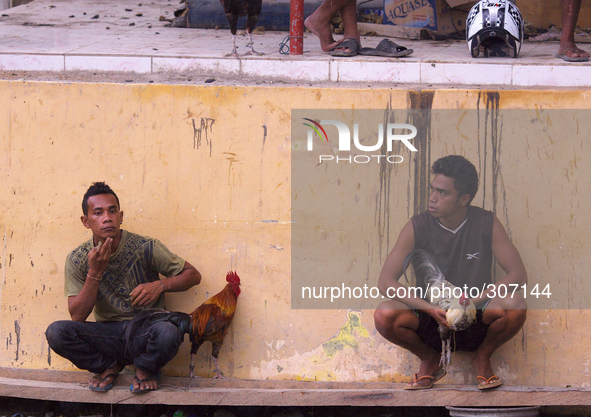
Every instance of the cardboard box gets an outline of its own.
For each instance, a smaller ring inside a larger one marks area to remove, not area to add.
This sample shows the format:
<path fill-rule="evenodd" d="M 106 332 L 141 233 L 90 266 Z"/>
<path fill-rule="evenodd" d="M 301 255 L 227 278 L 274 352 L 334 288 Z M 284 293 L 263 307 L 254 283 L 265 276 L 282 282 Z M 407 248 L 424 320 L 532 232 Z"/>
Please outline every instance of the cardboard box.
<path fill-rule="evenodd" d="M 392 25 L 420 28 L 431 30 L 443 35 L 461 31 L 465 29 L 465 23 L 467 15 L 467 11 L 457 10 L 452 8 L 451 3 L 455 6 L 462 4 L 475 3 L 473 0 L 449 0 L 450 4 L 445 0 L 385 0 L 384 7 L 384 23 Z"/>

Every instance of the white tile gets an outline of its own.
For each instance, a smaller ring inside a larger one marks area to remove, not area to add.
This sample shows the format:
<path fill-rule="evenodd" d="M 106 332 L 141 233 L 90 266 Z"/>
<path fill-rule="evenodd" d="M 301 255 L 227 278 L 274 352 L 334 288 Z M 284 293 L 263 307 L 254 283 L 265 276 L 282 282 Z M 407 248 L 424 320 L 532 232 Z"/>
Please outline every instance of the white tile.
<path fill-rule="evenodd" d="M 64 71 L 64 55 L 42 55 L 20 54 L 19 55 L 3 54 L 0 59 L 0 69 L 5 70 L 47 71 Z"/>
<path fill-rule="evenodd" d="M 418 83 L 420 80 L 420 62 L 409 62 L 402 59 L 396 59 L 380 58 L 384 62 L 380 62 L 365 60 L 361 61 L 357 60 L 332 60 L 331 65 L 330 80 L 334 82 L 380 82 L 403 83 Z"/>
<path fill-rule="evenodd" d="M 568 64 L 554 57 L 558 47 L 558 42 L 524 43 L 519 58 L 471 58 L 464 40 L 437 41 L 392 39 L 396 42 L 414 50 L 411 56 L 399 60 L 376 57 L 335 58 L 321 51 L 317 37 L 309 33 L 304 34 L 304 56 L 279 55 L 279 45 L 288 32 L 267 31 L 263 34 L 254 36 L 255 50 L 265 52 L 264 56 L 235 59 L 224 56 L 231 50 L 232 40 L 229 30 L 193 29 L 164 27 L 168 22 L 159 20 L 159 16 L 171 17 L 178 3 L 165 0 L 155 0 L 141 3 L 86 0 L 38 0 L 9 10 L 10 18 L 0 18 L 0 69 L 58 70 L 75 69 L 148 72 L 166 70 L 177 71 L 196 70 L 204 72 L 235 74 L 299 81 L 306 81 L 413 83 L 448 85 L 503 85 L 588 88 L 591 83 L 591 64 Z M 376 46 L 383 37 L 363 36 L 363 46 Z M 246 50 L 247 36 L 239 35 L 236 42 L 242 55 Z M 96 14 L 100 15 L 98 19 L 91 19 Z M 140 11 L 144 16 L 135 16 Z"/>
<path fill-rule="evenodd" d="M 265 77 L 294 80 L 325 81 L 329 81 L 329 65 L 328 61 L 321 61 L 301 59 L 291 59 L 287 58 L 279 59 L 242 59 L 242 75 Z"/>
<path fill-rule="evenodd" d="M 143 73 L 147 73 L 151 72 L 151 57 L 145 57 L 111 56 L 73 56 L 67 55 L 65 58 L 65 70 L 86 70 L 109 71 L 118 71 Z"/>
<path fill-rule="evenodd" d="M 591 64 L 588 62 L 583 64 L 570 63 L 567 65 L 539 65 L 517 66 L 513 68 L 513 84 L 519 86 L 539 86 L 562 87 L 591 87 Z"/>
<path fill-rule="evenodd" d="M 225 59 L 205 58 L 189 58 L 153 57 L 153 72 L 168 71 L 185 71 L 196 70 L 208 72 L 212 72 L 230 74 L 240 74 L 240 64 L 239 60 L 232 58 Z"/>
<path fill-rule="evenodd" d="M 512 85 L 512 66 L 508 64 L 498 64 L 452 63 L 429 62 L 425 63 L 421 63 L 421 83 L 443 84 L 478 85 Z"/>
<path fill-rule="evenodd" d="M 4 35 L 0 33 L 0 45 L 7 43 L 8 43 L 20 40 L 18 36 L 7 35 Z"/>

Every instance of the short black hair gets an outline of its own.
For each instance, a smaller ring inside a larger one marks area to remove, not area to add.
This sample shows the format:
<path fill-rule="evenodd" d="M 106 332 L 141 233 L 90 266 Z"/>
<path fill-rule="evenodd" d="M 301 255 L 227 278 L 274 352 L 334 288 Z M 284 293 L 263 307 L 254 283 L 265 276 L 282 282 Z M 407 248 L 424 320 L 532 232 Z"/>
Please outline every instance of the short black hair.
<path fill-rule="evenodd" d="M 93 196 L 103 194 L 110 194 L 114 196 L 117 202 L 118 207 L 120 207 L 119 199 L 113 190 L 104 182 L 94 182 L 88 189 L 84 195 L 82 203 L 82 208 L 84 215 L 88 215 L 88 199 Z"/>
<path fill-rule="evenodd" d="M 468 160 L 462 156 L 458 155 L 449 155 L 439 159 L 433 163 L 432 168 L 433 174 L 440 174 L 453 179 L 454 188 L 458 191 L 458 198 L 466 194 L 470 195 L 469 205 L 477 192 L 479 183 L 478 174 L 474 165 Z"/>

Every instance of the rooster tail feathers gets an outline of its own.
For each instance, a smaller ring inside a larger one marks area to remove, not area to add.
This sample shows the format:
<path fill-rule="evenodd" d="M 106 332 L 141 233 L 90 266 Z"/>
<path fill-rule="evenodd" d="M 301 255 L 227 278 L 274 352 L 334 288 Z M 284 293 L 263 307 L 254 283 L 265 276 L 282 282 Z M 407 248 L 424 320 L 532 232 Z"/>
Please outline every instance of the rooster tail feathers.
<path fill-rule="evenodd" d="M 212 313 L 215 309 L 219 309 L 218 305 L 212 304 L 203 304 L 196 310 L 191 314 L 192 333 L 198 341 L 202 337 L 205 332 L 206 327 L 210 319 Z"/>
<path fill-rule="evenodd" d="M 421 249 L 414 249 L 404 258 L 403 265 L 404 274 L 407 284 L 409 281 L 407 275 L 407 269 L 410 263 L 412 262 L 415 271 L 415 275 L 417 278 L 417 283 L 421 279 L 427 284 L 433 285 L 444 281 L 445 277 L 431 254 L 425 250 Z"/>

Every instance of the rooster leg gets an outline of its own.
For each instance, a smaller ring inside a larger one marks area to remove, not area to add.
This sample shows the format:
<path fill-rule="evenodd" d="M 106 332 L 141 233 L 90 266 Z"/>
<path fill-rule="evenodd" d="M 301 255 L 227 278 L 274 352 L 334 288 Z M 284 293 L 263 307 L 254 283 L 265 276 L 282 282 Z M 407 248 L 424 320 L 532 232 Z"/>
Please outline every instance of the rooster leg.
<path fill-rule="evenodd" d="M 446 347 L 446 352 L 445 354 L 446 358 L 445 362 L 446 362 L 445 366 L 446 370 L 447 368 L 451 362 L 451 335 L 447 338 L 446 342 L 447 346 Z"/>
<path fill-rule="evenodd" d="M 213 362 L 214 360 L 215 367 L 214 371 L 215 375 L 214 374 L 213 379 L 225 379 L 225 378 L 222 372 L 220 371 L 217 358 L 214 356 L 212 356 Z"/>
<path fill-rule="evenodd" d="M 233 56 L 231 57 L 239 58 L 239 56 L 237 52 L 236 39 L 236 35 L 234 34 L 232 35 L 233 43 L 233 48 L 232 52 L 224 56 L 228 57 Z"/>
<path fill-rule="evenodd" d="M 259 56 L 264 54 L 262 53 L 256 52 L 253 47 L 254 44 L 252 35 L 252 31 L 255 29 L 261 10 L 256 7 L 255 2 L 251 2 L 248 12 L 248 15 L 246 25 L 246 29 L 249 36 L 249 40 L 247 44 L 250 50 L 243 55 L 254 55 Z M 260 6 L 260 2 L 258 5 Z"/>
<path fill-rule="evenodd" d="M 190 369 L 189 378 L 195 378 L 194 369 L 194 361 L 196 354 L 191 354 L 191 360 L 189 368 Z"/>
<path fill-rule="evenodd" d="M 223 339 L 215 342 L 213 342 L 212 349 L 212 358 L 215 365 L 214 374 L 213 379 L 225 379 L 225 378 L 222 372 L 220 371 L 218 361 L 218 357 L 223 343 Z"/>
<path fill-rule="evenodd" d="M 231 53 L 226 55 L 226 57 L 231 56 L 236 57 L 234 58 L 239 58 L 237 51 L 236 41 L 237 25 L 239 17 L 234 11 L 227 11 L 225 15 L 230 27 L 230 31 L 232 35 L 233 49 Z"/>
<path fill-rule="evenodd" d="M 441 325 L 439 325 L 439 335 L 442 342 L 442 346 L 440 362 L 440 366 L 447 370 L 447 367 L 449 363 L 447 360 L 447 354 L 449 347 L 449 330 Z"/>
<path fill-rule="evenodd" d="M 190 370 L 189 377 L 191 378 L 195 378 L 194 369 L 194 361 L 198 350 L 202 343 L 201 341 L 197 341 L 197 342 L 192 339 L 191 348 L 190 355 L 191 353 L 191 359 L 189 368 Z"/>
<path fill-rule="evenodd" d="M 253 46 L 254 44 L 254 42 L 252 38 L 252 33 L 249 33 L 249 40 L 247 43 L 247 44 L 249 47 L 250 51 L 247 52 L 243 55 L 245 56 L 250 55 L 254 55 L 258 56 L 265 55 L 262 53 L 260 53 L 254 50 Z"/>

